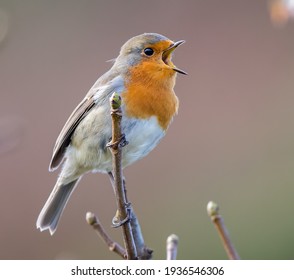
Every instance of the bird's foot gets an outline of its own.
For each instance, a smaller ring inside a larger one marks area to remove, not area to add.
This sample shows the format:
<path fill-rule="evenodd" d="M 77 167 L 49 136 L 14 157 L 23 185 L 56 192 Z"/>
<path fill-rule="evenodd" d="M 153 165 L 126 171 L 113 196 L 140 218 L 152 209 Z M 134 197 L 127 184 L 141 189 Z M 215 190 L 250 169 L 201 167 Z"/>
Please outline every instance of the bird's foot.
<path fill-rule="evenodd" d="M 122 134 L 119 140 L 114 142 L 113 143 L 111 138 L 109 142 L 110 143 L 107 143 L 106 147 L 109 148 L 117 148 L 117 147 L 121 148 L 127 145 L 128 145 L 129 142 L 126 139 L 125 134 Z"/>
<path fill-rule="evenodd" d="M 121 221 L 119 215 L 118 211 L 117 211 L 115 216 L 113 217 L 112 222 L 112 226 L 113 228 L 117 228 L 129 222 L 130 222 L 131 218 L 131 203 L 127 203 L 125 206 L 126 208 L 127 216 L 122 220 Z"/>

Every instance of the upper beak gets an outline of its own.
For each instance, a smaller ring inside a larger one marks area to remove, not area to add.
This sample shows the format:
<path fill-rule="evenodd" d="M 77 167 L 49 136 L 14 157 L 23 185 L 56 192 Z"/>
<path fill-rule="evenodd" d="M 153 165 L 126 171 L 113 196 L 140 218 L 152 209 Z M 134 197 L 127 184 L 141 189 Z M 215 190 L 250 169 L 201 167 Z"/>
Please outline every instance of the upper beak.
<path fill-rule="evenodd" d="M 165 63 L 167 60 L 167 59 L 172 52 L 179 46 L 184 43 L 186 42 L 183 40 L 179 40 L 181 41 L 178 41 L 174 43 L 166 49 L 163 53 L 162 58 Z M 186 72 L 182 70 L 177 68 L 173 65 L 172 69 L 177 72 L 182 74 L 187 75 L 187 72 Z"/>

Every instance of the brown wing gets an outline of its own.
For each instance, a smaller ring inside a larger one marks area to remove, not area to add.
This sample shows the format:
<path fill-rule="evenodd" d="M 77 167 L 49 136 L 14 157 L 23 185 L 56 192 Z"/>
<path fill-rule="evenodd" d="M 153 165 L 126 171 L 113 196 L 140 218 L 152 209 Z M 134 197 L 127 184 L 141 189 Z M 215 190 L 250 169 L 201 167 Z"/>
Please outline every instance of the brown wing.
<path fill-rule="evenodd" d="M 71 140 L 71 137 L 75 129 L 81 121 L 95 105 L 95 101 L 93 97 L 93 95 L 89 96 L 86 96 L 86 98 L 82 100 L 82 101 L 76 108 L 70 116 L 59 135 L 54 146 L 52 158 L 49 166 L 49 170 L 51 171 L 57 168 L 60 164 L 63 158 L 65 151 Z"/>

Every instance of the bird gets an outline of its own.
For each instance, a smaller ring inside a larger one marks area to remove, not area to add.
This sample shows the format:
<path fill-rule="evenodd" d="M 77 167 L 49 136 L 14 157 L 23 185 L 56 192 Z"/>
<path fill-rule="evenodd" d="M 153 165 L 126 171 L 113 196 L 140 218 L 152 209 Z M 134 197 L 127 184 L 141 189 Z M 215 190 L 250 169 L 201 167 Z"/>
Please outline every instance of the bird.
<path fill-rule="evenodd" d="M 61 170 L 54 187 L 37 219 L 36 226 L 41 231 L 48 230 L 52 236 L 55 232 L 61 216 L 70 197 L 83 175 L 89 172 L 111 173 L 112 169 L 112 156 L 107 144 L 110 140 L 112 135 L 112 130 L 109 99 L 114 92 L 120 95 L 122 102 L 122 114 L 121 129 L 128 142 L 122 152 L 122 168 L 127 167 L 145 156 L 154 149 L 165 134 L 174 117 L 178 111 L 179 102 L 174 90 L 177 73 L 188 74 L 174 65 L 172 61 L 172 54 L 176 48 L 185 42 L 184 40 L 174 42 L 163 35 L 155 33 L 143 33 L 128 40 L 121 48 L 118 56 L 110 69 L 97 80 L 69 117 L 57 138 L 48 171 L 53 171 L 61 166 Z"/>

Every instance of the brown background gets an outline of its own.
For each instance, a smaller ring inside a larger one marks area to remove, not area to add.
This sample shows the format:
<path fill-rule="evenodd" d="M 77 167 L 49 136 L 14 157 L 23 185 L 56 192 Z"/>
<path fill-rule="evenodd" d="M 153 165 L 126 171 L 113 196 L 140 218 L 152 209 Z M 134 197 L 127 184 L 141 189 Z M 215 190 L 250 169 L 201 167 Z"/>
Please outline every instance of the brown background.
<path fill-rule="evenodd" d="M 148 157 L 125 170 L 129 196 L 140 219 L 147 244 L 155 250 L 154 259 L 165 259 L 165 241 L 168 234 L 175 233 L 180 237 L 179 259 L 227 259 L 218 237 L 206 213 L 206 204 L 211 199 L 219 203 L 234 242 L 241 256 L 246 259 L 294 259 L 294 221 L 293 217 L 294 175 L 294 21 L 279 29 L 270 22 L 267 1 L 222 0 L 190 1 L 90 1 L 66 0 L 60 1 L 0 0 L 0 203 L 0 259 L 55 259 L 66 258 L 89 259 L 109 259 L 118 257 L 110 253 L 86 223 L 84 217 L 88 210 L 94 211 L 115 239 L 120 241 L 120 229 L 111 229 L 110 224 L 115 211 L 115 203 L 107 175 L 91 174 L 84 177 L 66 209 L 56 234 L 52 237 L 35 229 L 35 221 L 56 180 L 57 173 L 48 173 L 48 165 L 55 140 L 66 119 L 97 78 L 111 66 L 104 61 L 117 57 L 120 46 L 132 36 L 146 32 L 161 33 L 174 40 L 185 39 L 186 43 L 177 50 L 174 61 L 178 67 L 187 71 L 190 76 L 178 76 L 176 90 L 180 100 L 180 110 L 164 140 Z"/>

